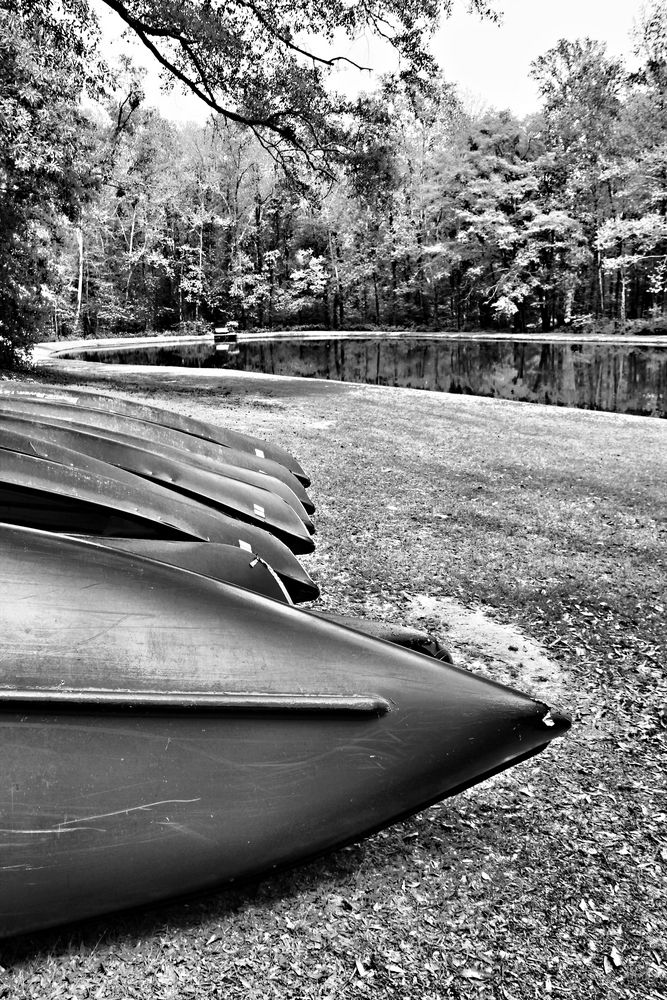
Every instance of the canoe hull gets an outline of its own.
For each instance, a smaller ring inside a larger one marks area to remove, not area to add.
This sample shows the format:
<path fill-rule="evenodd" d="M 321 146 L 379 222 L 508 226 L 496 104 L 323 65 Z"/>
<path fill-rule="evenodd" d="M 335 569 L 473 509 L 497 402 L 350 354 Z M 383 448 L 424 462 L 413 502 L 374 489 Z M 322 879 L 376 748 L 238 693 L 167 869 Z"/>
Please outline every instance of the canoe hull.
<path fill-rule="evenodd" d="M 187 472 L 195 476 L 223 477 L 275 494 L 288 503 L 308 527 L 313 527 L 304 506 L 293 490 L 297 489 L 308 504 L 309 498 L 297 480 L 293 478 L 292 489 L 281 480 L 262 472 L 214 461 L 201 456 L 197 458 L 165 445 L 149 444 L 127 434 L 89 430 L 67 421 L 60 421 L 50 413 L 41 417 L 34 413 L 5 411 L 0 407 L 0 441 L 13 432 L 20 433 L 73 450 L 150 478 L 159 478 L 163 482 L 169 482 Z M 165 468 L 166 476 L 156 477 L 154 465 Z"/>
<path fill-rule="evenodd" d="M 35 383 L 6 383 L 0 387 L 0 398 L 19 400 L 33 400 L 46 402 L 55 406 L 64 404 L 77 407 L 82 410 L 95 410 L 114 414 L 169 428 L 191 436 L 277 463 L 289 469 L 305 484 L 309 486 L 309 480 L 299 462 L 284 448 L 249 435 L 243 434 L 131 399 L 107 396 L 100 393 Z"/>
<path fill-rule="evenodd" d="M 15 396 L 7 397 L 0 392 L 0 412 L 12 415 L 22 414 L 40 421 L 49 421 L 75 429 L 92 430 L 106 436 L 117 436 L 143 443 L 148 447 L 159 449 L 164 448 L 174 450 L 195 460 L 201 458 L 210 463 L 236 466 L 272 476 L 282 481 L 296 492 L 299 499 L 303 499 L 305 490 L 297 477 L 288 469 L 278 462 L 252 453 L 225 446 L 163 425 L 145 421 L 109 410 L 89 409 L 57 400 L 35 399 Z"/>
<path fill-rule="evenodd" d="M 11 775 L 14 789 L 10 826 L 4 810 L 0 844 L 7 863 L 0 877 L 0 934 L 8 935 L 210 888 L 300 861 L 351 840 L 456 791 L 486 775 L 480 766 L 496 771 L 524 755 L 523 740 L 505 744 L 501 763 L 493 733 L 479 733 L 473 761 L 467 748 L 472 731 L 451 732 L 451 745 L 458 741 L 459 752 L 432 752 L 429 759 L 420 758 L 418 797 L 414 791 L 415 761 L 401 748 L 408 724 L 382 718 L 267 714 L 201 715 L 62 714 L 1 712 L 4 770 Z M 420 745 L 441 744 L 443 721 L 438 712 L 420 711 Z"/>
<path fill-rule="evenodd" d="M 279 538 L 256 526 L 235 519 L 117 468 L 63 448 L 58 463 L 32 455 L 0 449 L 0 519 L 14 524 L 73 534 L 172 540 L 195 540 L 233 545 L 261 556 L 275 569 L 295 601 L 315 599 L 320 592 L 292 552 Z M 313 544 L 309 537 L 303 544 L 312 549 Z"/>
<path fill-rule="evenodd" d="M 186 570 L 195 574 L 244 588 L 273 600 L 291 603 L 289 594 L 276 572 L 262 560 L 250 553 L 234 546 L 207 542 L 160 541 L 142 539 L 112 538 L 97 539 L 90 536 L 82 539 L 93 543 Z"/>
<path fill-rule="evenodd" d="M 0 936 L 197 891 L 303 860 L 390 823 L 539 751 L 569 723 L 531 698 L 441 662 L 356 633 L 276 601 L 136 556 L 28 530 L 0 526 L 0 576 L 7 599 L 0 606 L 0 754 L 3 761 L 0 785 Z"/>
<path fill-rule="evenodd" d="M 259 488 L 228 477 L 193 469 L 186 460 L 166 460 L 143 449 L 120 446 L 111 441 L 107 445 L 97 437 L 87 434 L 72 435 L 61 441 L 57 432 L 45 427 L 42 432 L 28 422 L 15 421 L 11 423 L 0 419 L 0 477 L 10 458 L 4 453 L 11 451 L 57 465 L 66 465 L 72 468 L 93 471 L 112 477 L 125 472 L 121 480 L 141 489 L 146 484 L 159 489 L 151 491 L 153 496 L 163 496 L 166 502 L 183 496 L 205 508 L 219 511 L 230 517 L 258 526 L 274 534 L 295 551 L 311 551 L 313 547 L 309 527 L 289 504 L 268 489 Z"/>

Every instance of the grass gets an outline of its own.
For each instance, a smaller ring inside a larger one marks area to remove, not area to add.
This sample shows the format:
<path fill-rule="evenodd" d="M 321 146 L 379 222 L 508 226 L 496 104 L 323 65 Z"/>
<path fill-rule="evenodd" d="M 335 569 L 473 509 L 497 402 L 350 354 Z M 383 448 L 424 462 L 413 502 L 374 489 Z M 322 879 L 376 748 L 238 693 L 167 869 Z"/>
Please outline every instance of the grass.
<path fill-rule="evenodd" d="M 665 679 L 665 485 L 667 470 L 667 425 L 664 421 L 403 390 L 231 379 L 222 375 L 174 383 L 129 372 L 111 387 L 285 444 L 312 474 L 319 546 L 305 561 L 322 586 L 324 606 L 448 632 L 437 600 L 450 598 L 511 624 L 542 645 L 554 662 L 554 690 L 575 719 L 571 733 L 535 759 L 357 845 L 250 886 L 138 913 L 117 915 L 3 944 L 0 996 L 18 1000 L 103 1000 L 207 998 L 430 998 L 643 998 L 667 1000 L 664 755 L 667 694 Z M 501 657 L 483 666 L 491 676 L 523 686 Z M 416 612 L 422 595 L 435 598 L 428 614 Z M 553 702 L 545 682 L 538 695 Z"/>

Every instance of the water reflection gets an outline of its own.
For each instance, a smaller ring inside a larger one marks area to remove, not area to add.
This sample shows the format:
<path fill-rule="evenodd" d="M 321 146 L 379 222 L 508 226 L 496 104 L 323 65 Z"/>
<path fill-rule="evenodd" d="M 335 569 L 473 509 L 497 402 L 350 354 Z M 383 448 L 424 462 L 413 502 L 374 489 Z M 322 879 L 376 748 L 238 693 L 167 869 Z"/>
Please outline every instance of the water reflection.
<path fill-rule="evenodd" d="M 630 344 L 542 343 L 519 341 L 454 341 L 412 337 L 386 340 L 370 339 L 272 340 L 241 343 L 234 367 L 283 375 L 293 375 L 496 397 L 516 400 L 663 417 L 667 416 L 667 347 L 643 347 Z"/>
<path fill-rule="evenodd" d="M 237 356 L 217 351 L 207 339 L 186 346 L 152 347 L 144 344 L 128 352 L 110 348 L 75 354 L 84 360 L 139 364 L 166 364 L 199 367 L 223 367 L 259 372 L 413 388 L 660 417 L 667 417 L 667 341 L 663 347 L 634 345 L 630 343 L 546 343 L 518 341 L 447 340 L 430 337 L 392 337 L 388 339 L 353 337 L 348 339 L 311 336 L 307 339 L 239 340 Z"/>

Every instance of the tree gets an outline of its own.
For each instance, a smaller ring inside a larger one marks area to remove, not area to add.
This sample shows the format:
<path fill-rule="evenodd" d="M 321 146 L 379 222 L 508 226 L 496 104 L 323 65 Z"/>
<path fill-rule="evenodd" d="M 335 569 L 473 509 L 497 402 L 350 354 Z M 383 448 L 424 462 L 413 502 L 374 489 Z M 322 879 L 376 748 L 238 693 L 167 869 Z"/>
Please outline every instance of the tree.
<path fill-rule="evenodd" d="M 640 62 L 638 70 L 630 75 L 629 82 L 630 86 L 625 108 L 625 120 L 627 140 L 626 191 L 635 210 L 667 214 L 667 9 L 661 0 L 654 0 L 644 6 L 634 32 L 636 56 Z"/>
<path fill-rule="evenodd" d="M 198 315 L 205 296 L 220 300 L 220 269 L 208 276 L 206 243 L 215 244 L 215 199 L 200 185 L 198 207 L 190 206 L 190 217 L 171 218 L 172 240 L 164 242 L 168 228 L 145 214 L 154 200 L 132 183 L 134 201 L 120 192 L 114 205 L 111 188 L 124 148 L 118 136 L 131 133 L 141 102 L 141 89 L 135 80 L 118 103 L 106 133 L 98 127 L 96 151 L 85 150 L 91 138 L 90 123 L 81 110 L 81 93 L 99 96 L 108 71 L 98 56 L 95 19 L 86 0 L 0 0 L 0 261 L 3 363 L 16 360 L 35 336 L 50 307 L 57 330 L 63 309 L 71 324 L 94 326 L 100 314 L 91 312 L 92 302 L 117 318 L 136 314 L 139 297 L 143 297 L 144 323 L 156 322 L 163 289 L 177 281 L 180 313 L 183 302 Z M 295 191 L 316 189 L 324 176 L 332 183 L 336 166 L 351 147 L 351 124 L 360 110 L 328 86 L 330 69 L 348 58 L 334 52 L 339 39 L 368 33 L 387 40 L 399 54 L 401 79 L 416 91 L 427 92 L 435 64 L 425 45 L 440 16 L 449 14 L 454 0 L 338 0 L 318 5 L 308 0 L 103 0 L 154 55 L 168 78 L 192 90 L 226 125 L 244 128 L 282 170 Z M 271 215 L 255 183 L 255 222 L 249 240 L 255 248 L 235 244 L 236 263 L 226 268 L 222 289 L 238 288 L 241 271 L 256 290 L 253 308 L 258 317 L 279 298 L 277 282 L 288 280 L 288 267 L 269 245 L 260 249 Z M 494 0 L 469 0 L 470 10 L 492 18 Z M 120 231 L 126 243 L 118 258 L 109 255 Z M 71 258 L 60 252 L 50 262 L 49 253 L 61 238 Z M 236 231 L 236 222 L 219 235 L 223 246 Z M 95 188 L 105 190 L 105 197 L 89 204 Z"/>
<path fill-rule="evenodd" d="M 549 210 L 560 211 L 580 221 L 592 264 L 582 284 L 585 299 L 596 314 L 603 313 L 609 297 L 605 292 L 605 274 L 597 246 L 597 232 L 602 223 L 622 210 L 623 182 L 619 166 L 624 150 L 623 103 L 626 74 L 621 60 L 607 56 L 605 44 L 587 38 L 576 41 L 561 41 L 533 63 L 531 69 L 544 102 L 541 121 L 536 123 L 547 153 L 540 166 L 543 196 Z"/>
<path fill-rule="evenodd" d="M 518 120 L 508 112 L 487 114 L 477 121 L 467 121 L 454 142 L 437 153 L 437 182 L 433 190 L 433 199 L 439 210 L 438 249 L 441 271 L 447 282 L 442 294 L 448 301 L 457 328 L 471 324 L 486 326 L 513 321 L 521 328 L 525 325 L 533 286 L 526 269 L 527 261 L 521 252 L 525 249 L 527 223 L 539 210 L 535 202 L 538 181 L 535 172 L 536 151 L 531 137 Z"/>
<path fill-rule="evenodd" d="M 596 239 L 596 248 L 606 289 L 606 311 L 625 324 L 627 318 L 640 318 L 647 312 L 657 320 L 664 312 L 667 281 L 667 9 L 661 0 L 652 0 L 643 6 L 634 31 L 635 53 L 639 61 L 639 68 L 627 77 L 616 134 L 617 156 L 606 172 L 616 192 L 613 212 L 599 223 Z"/>
<path fill-rule="evenodd" d="M 165 71 L 166 76 L 188 88 L 214 112 L 253 131 L 259 142 L 296 178 L 295 153 L 312 167 L 327 170 L 345 141 L 345 119 L 354 109 L 326 86 L 330 68 L 351 59 L 331 52 L 341 34 L 351 38 L 367 33 L 387 40 L 395 49 L 402 63 L 401 76 L 413 86 L 427 87 L 436 66 L 425 45 L 441 15 L 449 15 L 454 0 L 333 0 L 323 5 L 307 0 L 150 0 L 103 0 L 141 40 Z M 494 0 L 469 0 L 470 10 L 495 19 Z"/>
<path fill-rule="evenodd" d="M 42 291 L 50 268 L 50 253 L 66 218 L 74 218 L 91 185 L 85 160 L 89 131 L 87 122 L 79 107 L 81 89 L 94 81 L 86 65 L 89 46 L 78 30 L 72 38 L 73 25 L 81 13 L 78 3 L 65 4 L 60 16 L 33 19 L 34 4 L 1 2 L 0 7 L 0 367 L 21 362 L 45 319 L 48 302 Z"/>

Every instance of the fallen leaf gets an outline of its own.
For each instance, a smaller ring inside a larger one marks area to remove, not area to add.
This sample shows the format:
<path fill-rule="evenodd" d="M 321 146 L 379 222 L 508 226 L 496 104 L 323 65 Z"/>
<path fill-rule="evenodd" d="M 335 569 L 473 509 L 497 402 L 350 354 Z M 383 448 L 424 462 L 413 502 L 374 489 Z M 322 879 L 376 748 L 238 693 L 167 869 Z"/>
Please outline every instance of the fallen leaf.
<path fill-rule="evenodd" d="M 489 977 L 487 975 L 474 968 L 468 968 L 461 970 L 460 975 L 465 978 L 475 980 L 484 980 Z"/>

